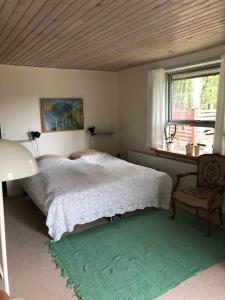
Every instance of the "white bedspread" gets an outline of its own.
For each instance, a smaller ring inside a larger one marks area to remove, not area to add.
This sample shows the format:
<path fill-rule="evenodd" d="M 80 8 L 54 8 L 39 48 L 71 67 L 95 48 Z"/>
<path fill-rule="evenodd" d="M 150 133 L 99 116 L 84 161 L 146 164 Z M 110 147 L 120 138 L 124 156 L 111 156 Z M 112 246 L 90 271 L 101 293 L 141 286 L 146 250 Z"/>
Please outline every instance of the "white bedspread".
<path fill-rule="evenodd" d="M 109 217 L 138 209 L 143 209 L 146 207 L 154 207 L 168 209 L 170 205 L 170 197 L 172 185 L 172 180 L 167 174 L 145 167 L 135 165 L 113 157 L 107 154 L 96 154 L 96 155 L 85 157 L 72 161 L 66 158 L 46 159 L 42 160 L 38 163 L 40 172 L 37 175 L 21 180 L 21 184 L 23 187 L 47 217 L 47 225 L 49 229 L 49 235 L 55 240 L 59 240 L 64 233 L 73 231 L 74 225 L 87 223 L 103 217 Z"/>

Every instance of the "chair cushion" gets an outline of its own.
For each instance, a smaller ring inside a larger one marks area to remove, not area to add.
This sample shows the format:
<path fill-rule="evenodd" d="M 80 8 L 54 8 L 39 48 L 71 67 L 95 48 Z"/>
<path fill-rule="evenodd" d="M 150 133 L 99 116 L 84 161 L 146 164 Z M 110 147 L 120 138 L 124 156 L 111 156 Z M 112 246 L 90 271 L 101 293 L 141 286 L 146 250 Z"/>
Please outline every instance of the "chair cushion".
<path fill-rule="evenodd" d="M 180 202 L 188 205 L 194 207 L 198 207 L 206 209 L 208 209 L 208 204 L 213 194 L 213 191 L 209 189 L 200 187 L 185 187 L 187 188 L 182 188 L 174 192 L 173 197 L 179 201 Z M 218 193 L 214 203 L 213 208 L 222 206 L 222 196 Z"/>

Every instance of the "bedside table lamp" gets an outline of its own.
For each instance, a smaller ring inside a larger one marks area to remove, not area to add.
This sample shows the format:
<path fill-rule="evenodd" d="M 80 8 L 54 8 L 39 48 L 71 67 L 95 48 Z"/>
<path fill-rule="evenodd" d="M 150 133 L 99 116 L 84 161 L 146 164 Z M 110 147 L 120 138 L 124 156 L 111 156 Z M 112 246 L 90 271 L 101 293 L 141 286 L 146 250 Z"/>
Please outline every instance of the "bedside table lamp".
<path fill-rule="evenodd" d="M 2 255 L 3 273 L 4 289 L 7 294 L 10 294 L 9 289 L 8 269 L 7 264 L 7 256 L 6 243 L 5 228 L 4 209 L 2 189 L 2 181 L 9 181 L 22 178 L 27 177 L 34 175 L 38 172 L 38 168 L 35 159 L 29 151 L 23 146 L 16 142 L 5 140 L 0 140 L 0 224 L 1 246 Z"/>

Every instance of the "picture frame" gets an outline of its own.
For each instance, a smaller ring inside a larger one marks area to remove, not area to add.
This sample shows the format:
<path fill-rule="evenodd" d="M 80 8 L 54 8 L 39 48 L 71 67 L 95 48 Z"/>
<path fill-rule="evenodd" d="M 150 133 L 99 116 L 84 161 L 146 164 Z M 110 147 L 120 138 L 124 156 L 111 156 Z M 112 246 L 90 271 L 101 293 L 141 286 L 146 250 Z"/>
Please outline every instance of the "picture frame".
<path fill-rule="evenodd" d="M 65 131 L 80 130 L 84 129 L 84 125 L 83 102 L 83 98 L 40 98 L 40 110 L 41 124 L 42 132 L 46 133 L 47 132 L 54 132 Z"/>

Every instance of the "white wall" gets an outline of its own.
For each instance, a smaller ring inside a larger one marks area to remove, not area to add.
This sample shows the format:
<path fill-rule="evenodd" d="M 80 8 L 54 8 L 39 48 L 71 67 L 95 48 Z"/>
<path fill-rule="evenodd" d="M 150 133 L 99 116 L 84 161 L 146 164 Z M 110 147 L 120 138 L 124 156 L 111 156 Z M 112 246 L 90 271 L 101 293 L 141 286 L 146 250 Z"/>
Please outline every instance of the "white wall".
<path fill-rule="evenodd" d="M 16 140 L 27 139 L 27 129 L 41 131 L 39 103 L 39 98 L 46 97 L 74 97 L 83 98 L 84 110 L 84 126 L 86 128 L 94 124 L 98 130 L 113 130 L 118 131 L 118 117 L 117 74 L 113 72 L 88 71 L 80 70 L 68 70 L 27 67 L 0 65 L 0 122 L 4 128 L 5 138 Z M 48 133 L 43 133 L 38 141 L 40 154 L 42 155 L 51 153 L 63 155 L 67 155 L 71 152 L 89 148 L 89 133 L 85 130 Z M 114 154 L 118 152 L 118 135 L 101 136 L 93 138 L 92 145 L 100 150 L 106 151 Z M 9 193 L 14 194 L 19 192 L 18 187 L 14 182 L 9 185 Z M 34 154 L 35 143 L 23 143 Z"/>
<path fill-rule="evenodd" d="M 184 162 L 182 161 L 177 161 L 173 159 L 170 158 L 160 157 L 153 155 L 138 152 L 134 151 L 128 151 L 128 160 L 133 163 L 149 167 L 157 170 L 160 171 L 166 172 L 168 174 L 172 177 L 174 184 L 177 180 L 176 176 L 178 173 L 185 172 L 189 172 L 196 171 L 197 166 L 196 165 L 196 164 Z M 191 185 L 196 184 L 196 176 L 189 176 L 182 180 L 181 181 L 181 186 L 184 185 Z"/>
<path fill-rule="evenodd" d="M 4 125 L 5 137 L 8 139 L 26 139 L 28 129 L 41 131 L 39 104 L 39 98 L 46 97 L 74 97 L 83 98 L 84 110 L 84 118 L 85 128 L 91 125 L 95 125 L 98 129 L 113 129 L 118 130 L 118 114 L 117 91 L 117 74 L 113 72 L 107 72 L 76 70 L 68 70 L 45 68 L 41 68 L 14 66 L 0 65 L 0 123 Z M 73 151 L 89 148 L 89 136 L 86 130 L 78 130 L 76 131 L 58 132 L 42 134 L 38 141 L 39 145 L 40 154 L 54 153 L 57 154 L 67 155 Z M 96 147 L 99 145 L 106 150 L 113 153 L 118 150 L 112 136 L 98 139 L 97 143 L 93 142 Z M 31 142 L 24 144 L 32 150 Z"/>
<path fill-rule="evenodd" d="M 148 153 L 150 152 L 146 145 L 147 102 L 146 103 L 147 97 L 146 95 L 147 91 L 147 73 L 149 70 L 161 67 L 170 68 L 187 65 L 220 58 L 221 55 L 225 53 L 225 45 L 194 53 L 153 63 L 144 65 L 118 72 L 118 86 L 119 108 L 120 145 L 120 152 L 124 158 L 127 158 L 128 152 L 130 150 L 134 150 Z"/>

